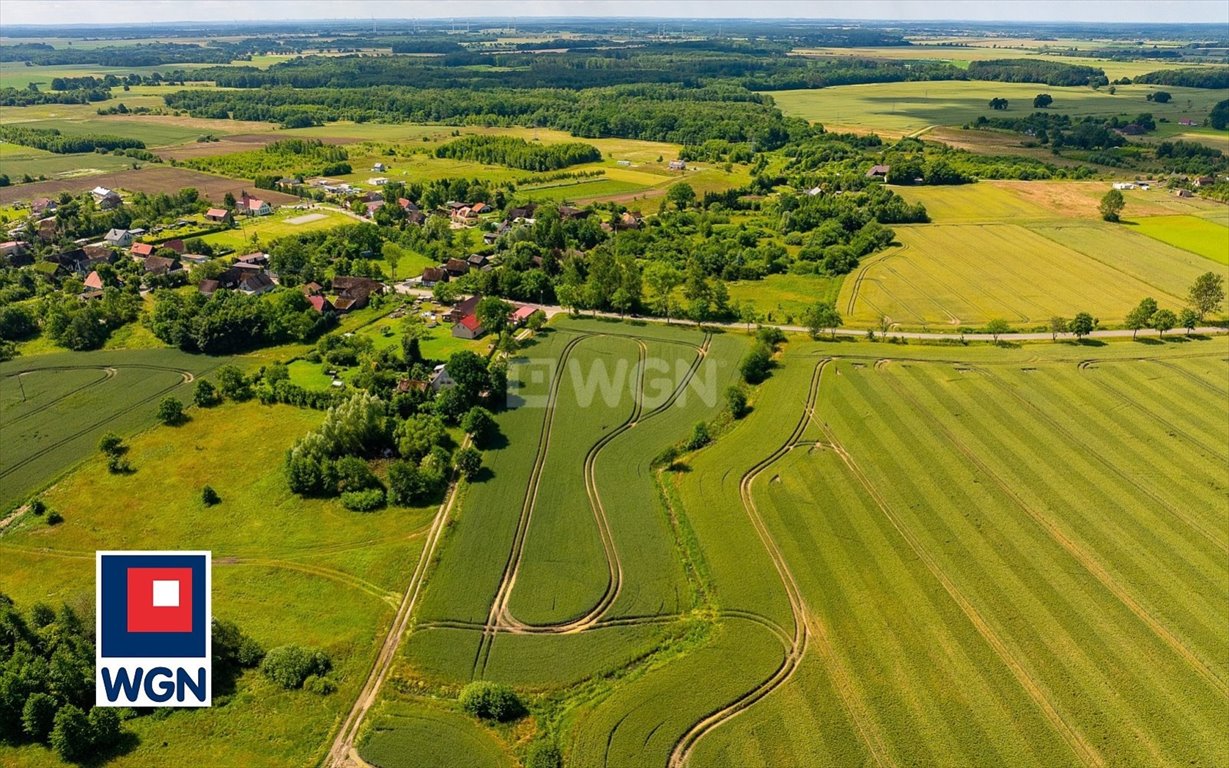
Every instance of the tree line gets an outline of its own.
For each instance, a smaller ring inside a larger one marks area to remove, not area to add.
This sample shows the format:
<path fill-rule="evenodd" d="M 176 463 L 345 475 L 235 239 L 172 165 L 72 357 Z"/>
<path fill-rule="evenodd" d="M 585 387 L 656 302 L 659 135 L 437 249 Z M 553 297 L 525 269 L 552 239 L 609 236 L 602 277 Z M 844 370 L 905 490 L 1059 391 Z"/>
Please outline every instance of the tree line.
<path fill-rule="evenodd" d="M 1039 83 L 1058 86 L 1105 85 L 1109 82 L 1103 69 L 1084 65 L 1075 65 L 1045 60 L 1031 59 L 997 59 L 991 60 L 971 61 L 967 69 L 968 79 L 1020 83 Z"/>
<path fill-rule="evenodd" d="M 570 142 L 546 145 L 532 143 L 520 138 L 505 136 L 469 135 L 438 147 L 435 153 L 436 157 L 470 161 L 488 164 L 497 164 L 530 171 L 551 171 L 579 164 L 601 161 L 601 152 L 593 145 L 577 142 Z"/>
<path fill-rule="evenodd" d="M 27 146 L 59 154 L 67 154 L 91 152 L 102 150 L 108 151 L 118 149 L 144 149 L 146 145 L 138 139 L 104 134 L 93 134 L 65 135 L 57 128 L 33 128 L 16 125 L 1 125 L 0 130 L 0 141 Z"/>

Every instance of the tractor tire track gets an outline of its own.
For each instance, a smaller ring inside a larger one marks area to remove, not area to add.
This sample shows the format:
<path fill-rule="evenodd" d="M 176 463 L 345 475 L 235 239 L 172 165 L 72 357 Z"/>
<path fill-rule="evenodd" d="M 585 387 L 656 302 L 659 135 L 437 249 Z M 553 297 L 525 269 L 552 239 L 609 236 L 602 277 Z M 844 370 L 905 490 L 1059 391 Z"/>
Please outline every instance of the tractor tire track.
<path fill-rule="evenodd" d="M 473 661 L 471 676 L 475 679 L 479 678 L 486 667 L 494 637 L 509 596 L 511 577 L 520 559 L 532 509 L 535 502 L 548 449 L 559 392 L 567 361 L 576 345 L 590 336 L 586 334 L 576 336 L 568 341 L 560 353 L 557 366 L 549 386 L 544 416 L 540 427 L 534 463 L 524 497 L 513 540 L 501 577 L 497 592 L 491 606 L 483 635 Z"/>
<path fill-rule="evenodd" d="M 809 633 L 805 604 L 801 595 L 801 590 L 786 560 L 756 508 L 752 492 L 752 486 L 756 478 L 769 467 L 791 451 L 799 441 L 813 417 L 822 372 L 830 360 L 824 359 L 817 363 L 813 372 L 802 415 L 785 442 L 771 454 L 746 471 L 740 480 L 739 489 L 742 504 L 781 580 L 786 592 L 794 622 L 793 632 L 788 638 L 785 656 L 780 665 L 768 678 L 723 707 L 708 714 L 693 724 L 676 742 L 667 764 L 671 768 L 680 768 L 685 765 L 697 743 L 709 732 L 743 712 L 788 681 L 798 667 L 806 651 Z"/>
<path fill-rule="evenodd" d="M 146 366 L 117 366 L 148 369 L 180 373 L 182 380 L 160 390 L 117 411 L 110 413 L 102 419 L 95 421 L 80 429 L 45 446 L 34 453 L 0 470 L 0 478 L 3 478 L 61 446 L 90 432 L 121 416 L 127 414 L 185 384 L 191 383 L 195 378 L 194 374 L 187 370 Z"/>
<path fill-rule="evenodd" d="M 117 372 L 116 368 L 109 366 L 98 366 L 94 369 L 103 371 L 102 377 L 83 384 L 45 403 L 41 406 L 7 421 L 8 427 L 27 418 L 41 413 L 67 398 L 80 392 L 114 378 Z M 18 377 L 31 373 L 54 370 L 88 370 L 87 366 L 77 367 L 62 366 L 36 369 L 10 374 L 3 378 Z"/>
<path fill-rule="evenodd" d="M 516 620 L 506 608 L 502 617 L 508 627 L 525 630 L 530 628 L 558 634 L 575 633 L 596 625 L 609 610 L 621 592 L 623 577 L 623 567 L 597 485 L 595 467 L 599 453 L 614 440 L 639 424 L 668 411 L 684 392 L 706 357 L 711 341 L 711 334 L 706 333 L 704 339 L 687 371 L 665 401 L 647 413 L 643 413 L 643 378 L 648 346 L 640 343 L 640 361 L 633 413 L 629 418 L 593 445 L 587 453 L 584 465 L 584 477 L 591 508 L 597 520 L 609 569 L 608 585 L 598 602 L 583 616 L 567 622 L 531 625 Z M 514 571 L 512 578 L 514 586 L 516 575 Z"/>

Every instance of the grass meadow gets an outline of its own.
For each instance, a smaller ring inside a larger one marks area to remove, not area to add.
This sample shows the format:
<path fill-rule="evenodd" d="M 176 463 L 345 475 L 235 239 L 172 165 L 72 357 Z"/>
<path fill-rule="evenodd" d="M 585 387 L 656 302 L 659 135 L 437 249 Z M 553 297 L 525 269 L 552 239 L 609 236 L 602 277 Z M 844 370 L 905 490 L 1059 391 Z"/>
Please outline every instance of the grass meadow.
<path fill-rule="evenodd" d="M 1203 121 L 1214 104 L 1224 98 L 1224 92 L 1218 90 L 1146 85 L 1120 85 L 1113 96 L 1105 89 L 984 81 L 918 81 L 837 86 L 826 88 L 770 92 L 773 99 L 785 114 L 820 123 L 830 130 L 898 136 L 915 133 L 934 125 L 956 126 L 975 121 L 979 116 L 992 114 L 987 102 L 996 97 L 1009 99 L 1009 108 L 993 115 L 1011 117 L 1023 117 L 1033 113 L 1032 99 L 1039 93 L 1049 93 L 1055 99 L 1049 111 L 1075 116 L 1094 115 L 1134 115 L 1147 112 L 1176 124 L 1181 117 Z M 1171 102 L 1163 104 L 1147 101 L 1146 94 L 1156 90 L 1167 90 L 1174 96 Z"/>
<path fill-rule="evenodd" d="M 118 767 L 198 764 L 205 753 L 213 764 L 265 766 L 311 765 L 323 755 L 328 737 L 361 686 L 421 549 L 421 538 L 433 510 L 392 508 L 365 514 L 346 511 L 336 500 L 304 500 L 290 493 L 278 468 L 288 445 L 322 420 L 321 412 L 252 402 L 189 412 L 191 419 L 179 427 L 158 427 L 131 438 L 126 456 L 136 470 L 130 475 L 109 475 L 101 457 L 90 459 L 42 495 L 50 508 L 62 512 L 65 522 L 53 527 L 29 513 L 8 526 L 0 540 L 0 576 L 5 592 L 24 606 L 34 601 L 66 602 L 92 615 L 94 550 L 99 549 L 212 549 L 214 561 L 214 614 L 235 621 L 266 648 L 292 643 L 323 648 L 332 657 L 339 691 L 327 696 L 278 689 L 258 674 L 249 672 L 212 709 L 175 712 L 165 717 L 140 717 L 128 723 L 139 739 L 138 748 L 107 763 Z M 0 751 L 4 765 L 33 766 L 58 764 L 44 748 Z M 207 483 L 216 488 L 223 502 L 209 509 L 200 504 L 200 488 Z"/>

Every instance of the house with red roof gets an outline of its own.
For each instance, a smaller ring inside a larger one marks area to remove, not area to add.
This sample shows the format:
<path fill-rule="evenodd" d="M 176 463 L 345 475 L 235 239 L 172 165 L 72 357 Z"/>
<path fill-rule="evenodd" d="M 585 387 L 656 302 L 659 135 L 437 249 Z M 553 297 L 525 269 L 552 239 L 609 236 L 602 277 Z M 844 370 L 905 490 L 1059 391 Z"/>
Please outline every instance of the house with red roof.
<path fill-rule="evenodd" d="M 209 208 L 205 214 L 205 219 L 210 222 L 226 224 L 232 223 L 233 217 L 230 211 L 223 208 Z"/>
<path fill-rule="evenodd" d="M 452 334 L 454 337 L 473 340 L 481 336 L 485 331 L 475 314 L 468 314 L 461 318 L 452 328 Z"/>
<path fill-rule="evenodd" d="M 130 252 L 134 259 L 142 261 L 155 253 L 156 249 L 155 245 L 148 243 L 134 243 L 131 247 Z"/>

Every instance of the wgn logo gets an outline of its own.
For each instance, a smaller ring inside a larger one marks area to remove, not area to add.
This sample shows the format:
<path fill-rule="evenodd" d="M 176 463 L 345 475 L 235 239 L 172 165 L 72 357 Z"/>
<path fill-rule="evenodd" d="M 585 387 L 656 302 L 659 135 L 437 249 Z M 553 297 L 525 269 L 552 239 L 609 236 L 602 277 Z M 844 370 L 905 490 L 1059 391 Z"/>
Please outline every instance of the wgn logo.
<path fill-rule="evenodd" d="M 210 552 L 96 552 L 96 706 L 195 707 L 211 705 L 211 657 Z"/>

